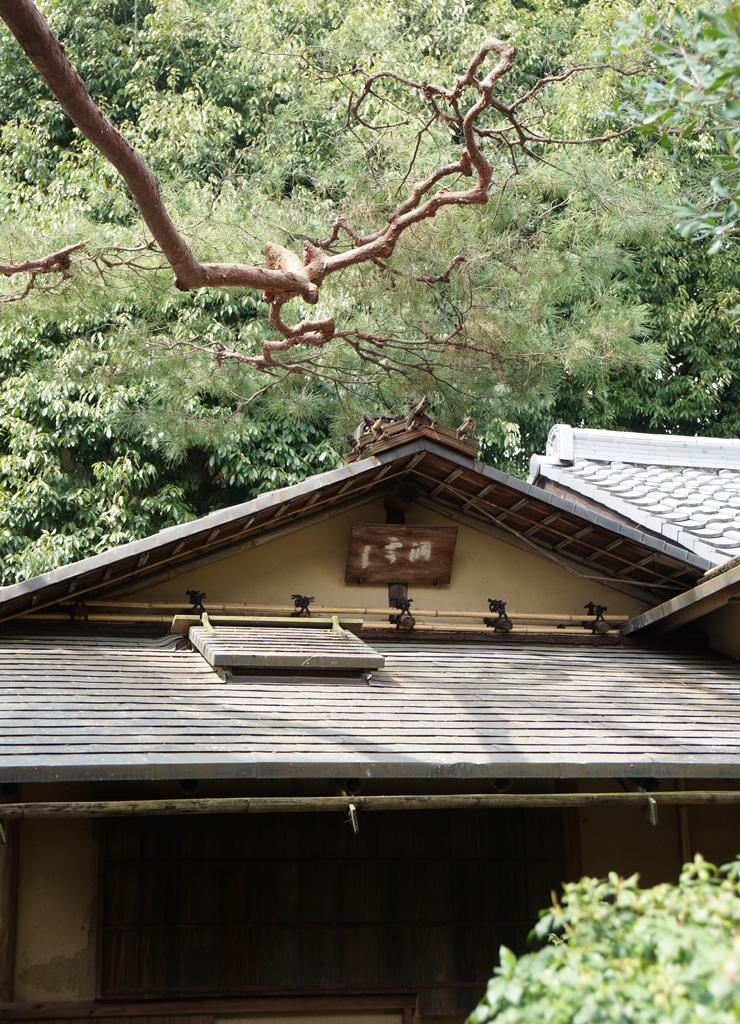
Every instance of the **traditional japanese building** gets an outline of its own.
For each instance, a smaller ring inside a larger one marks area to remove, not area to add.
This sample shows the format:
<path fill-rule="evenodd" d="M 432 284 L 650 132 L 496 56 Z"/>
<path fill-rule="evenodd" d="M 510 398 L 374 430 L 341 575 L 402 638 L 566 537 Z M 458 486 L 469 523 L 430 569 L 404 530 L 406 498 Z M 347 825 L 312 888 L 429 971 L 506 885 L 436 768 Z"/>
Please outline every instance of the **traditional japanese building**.
<path fill-rule="evenodd" d="M 464 1019 L 482 993 L 502 944 L 524 952 L 530 928 L 561 882 L 587 874 L 640 871 L 645 884 L 671 879 L 696 852 L 721 863 L 740 851 L 740 680 L 734 598 L 740 586 L 728 524 L 717 534 L 705 509 L 688 524 L 670 518 L 678 497 L 660 476 L 661 509 L 641 507 L 639 471 L 607 452 L 587 459 L 609 465 L 604 485 L 579 463 L 580 431 L 526 483 L 478 461 L 476 441 L 422 418 L 379 422 L 362 434 L 345 467 L 0 590 L 0 816 L 7 838 L 0 848 L 0 1019 L 65 1022 L 101 1017 L 129 1024 L 207 1024 L 317 1020 L 377 1023 Z M 736 514 L 727 462 L 716 470 L 715 500 Z M 611 471 L 631 484 L 615 508 Z"/>

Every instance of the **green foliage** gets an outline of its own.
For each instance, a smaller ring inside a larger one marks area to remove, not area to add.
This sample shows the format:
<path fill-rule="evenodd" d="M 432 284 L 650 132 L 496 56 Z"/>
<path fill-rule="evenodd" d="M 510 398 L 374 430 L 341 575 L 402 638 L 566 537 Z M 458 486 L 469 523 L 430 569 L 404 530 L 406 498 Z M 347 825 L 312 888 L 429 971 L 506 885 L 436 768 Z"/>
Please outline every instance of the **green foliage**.
<path fill-rule="evenodd" d="M 635 248 L 628 284 L 634 299 L 649 313 L 651 337 L 663 340 L 665 357 L 657 366 L 646 369 L 589 360 L 579 373 L 565 372 L 557 389 L 536 399 L 526 397 L 500 412 L 500 423 L 490 423 L 485 436 L 484 457 L 518 475 L 526 474 L 531 454 L 544 452 L 549 428 L 557 422 L 607 429 L 729 437 L 740 437 L 740 325 L 734 312 L 740 307 L 740 253 L 734 246 L 720 256 L 710 256 L 705 245 L 697 240 L 686 240 L 669 231 L 664 236 Z"/>
<path fill-rule="evenodd" d="M 668 20 L 654 14 L 633 15 L 628 44 L 632 48 L 637 40 L 647 48 L 658 73 L 646 83 L 643 119 L 644 131 L 657 134 L 666 150 L 672 147 L 671 136 L 703 142 L 711 157 L 711 180 L 702 199 L 685 197 L 676 209 L 679 231 L 684 237 L 710 240 L 709 253 L 718 253 L 728 239 L 736 233 L 740 224 L 740 67 L 740 7 L 726 0 L 717 6 L 688 17 L 677 9 Z"/>
<path fill-rule="evenodd" d="M 0 259 L 20 259 L 88 238 L 69 279 L 46 291 L 40 278 L 25 300 L 0 305 L 0 380 L 7 414 L 0 428 L 0 553 L 5 583 L 336 465 L 342 433 L 354 427 L 363 409 L 400 411 L 410 395 L 428 394 L 439 419 L 454 423 L 470 412 L 479 420 L 486 457 L 521 472 L 556 418 L 589 425 L 731 433 L 738 429 L 734 261 L 714 262 L 692 242 L 674 239 L 669 210 L 683 189 L 705 176 L 714 141 L 688 138 L 665 150 L 654 131 L 594 148 L 575 147 L 524 161 L 521 174 L 483 209 L 443 215 L 406 236 L 393 259 L 393 272 L 373 264 L 327 280 L 315 313 L 350 329 L 411 339 L 416 345 L 379 350 L 365 360 L 340 342 L 315 353 L 312 375 L 268 378 L 239 363 L 213 357 L 220 349 L 255 354 L 269 330 L 259 296 L 240 292 L 179 294 L 159 256 L 148 251 L 138 212 L 113 169 L 80 136 L 9 35 L 0 32 Z M 41 6 L 104 112 L 140 150 L 160 178 L 168 207 L 199 258 L 257 263 L 268 239 L 298 249 L 304 236 L 322 236 L 339 213 L 363 231 L 376 228 L 404 191 L 410 156 L 417 154 L 412 181 L 459 152 L 460 141 L 439 123 L 416 139 L 425 105 L 395 82 L 378 86 L 365 111 L 370 120 L 403 123 L 376 133 L 347 123 L 348 90 L 338 71 L 392 69 L 421 80 L 451 83 L 482 38 L 491 31 L 518 44 L 520 52 L 510 89 L 518 91 L 576 61 L 614 60 L 613 41 L 635 6 L 628 0 L 543 0 L 536 4 L 483 0 L 329 0 L 318 7 L 306 0 L 47 0 Z M 620 126 L 622 113 L 641 104 L 644 80 L 607 70 L 587 72 L 542 93 L 537 130 L 559 137 L 599 134 Z M 419 276 L 439 274 L 458 253 L 466 258 L 445 284 L 420 286 Z M 465 345 L 429 347 L 464 321 Z M 507 155 L 492 151 L 502 186 L 512 171 Z M 298 302 L 285 307 L 286 318 L 303 316 Z"/>
<path fill-rule="evenodd" d="M 665 884 L 640 890 L 637 875 L 625 880 L 612 873 L 606 881 L 589 878 L 565 886 L 562 902 L 544 913 L 535 929 L 536 938 L 549 940 L 541 950 L 518 958 L 506 948 L 501 948 L 500 963 L 481 1003 L 468 1019 L 468 1024 L 525 1024 L 546 1021 L 550 1024 L 689 1024 L 730 1024 L 740 1018 L 737 993 L 740 974 L 740 860 L 718 869 L 697 856 L 694 862 L 685 866 L 677 885 Z"/>
<path fill-rule="evenodd" d="M 301 420 L 289 404 L 260 418 L 248 418 L 223 398 L 212 404 L 206 391 L 179 394 L 184 421 L 192 425 L 189 442 L 176 451 L 165 446 L 166 433 L 155 423 L 148 397 L 156 382 L 146 376 L 131 384 L 109 376 L 111 350 L 117 340 L 106 324 L 87 319 L 49 325 L 28 322 L 24 332 L 0 330 L 0 374 L 3 380 L 3 417 L 0 427 L 0 547 L 2 554 L 0 583 L 9 583 L 190 519 L 227 504 L 246 500 L 262 491 L 292 484 L 337 463 L 338 455 L 326 437 L 326 423 Z M 138 416 L 142 405 L 148 411 L 146 428 L 131 432 L 127 421 Z"/>
<path fill-rule="evenodd" d="M 740 437 L 740 327 L 733 313 L 740 303 L 740 254 L 734 248 L 719 258 L 711 256 L 703 245 L 670 236 L 640 253 L 640 268 L 634 279 L 635 293 L 652 312 L 653 330 L 666 344 L 667 358 L 657 374 L 624 379 L 613 393 L 592 393 L 593 410 L 599 407 L 624 429 L 662 432 L 668 424 L 671 432 L 729 437 Z"/>

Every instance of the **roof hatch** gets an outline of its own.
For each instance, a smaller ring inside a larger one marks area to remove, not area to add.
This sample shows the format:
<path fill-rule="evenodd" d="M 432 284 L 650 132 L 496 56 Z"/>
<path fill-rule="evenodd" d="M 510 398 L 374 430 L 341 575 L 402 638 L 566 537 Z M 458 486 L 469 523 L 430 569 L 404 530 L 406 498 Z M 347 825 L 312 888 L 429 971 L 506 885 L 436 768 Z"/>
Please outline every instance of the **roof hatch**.
<path fill-rule="evenodd" d="M 323 672 L 363 672 L 383 668 L 386 658 L 342 626 L 338 618 L 305 620 L 298 626 L 293 618 L 288 626 L 285 620 L 276 619 L 271 622 L 263 618 L 250 623 L 244 618 L 240 624 L 213 624 L 206 616 L 202 624 L 190 626 L 189 639 L 210 665 L 215 668 L 263 671 L 277 669 L 307 674 L 319 670 Z"/>

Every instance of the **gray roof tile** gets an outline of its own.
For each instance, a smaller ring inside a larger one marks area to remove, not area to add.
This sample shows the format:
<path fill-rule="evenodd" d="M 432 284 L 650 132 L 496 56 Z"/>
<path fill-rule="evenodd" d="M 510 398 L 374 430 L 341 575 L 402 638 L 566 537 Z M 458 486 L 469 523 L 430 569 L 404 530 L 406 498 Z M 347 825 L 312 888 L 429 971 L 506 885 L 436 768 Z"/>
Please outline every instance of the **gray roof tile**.
<path fill-rule="evenodd" d="M 559 425 L 551 431 L 546 456 L 533 456 L 530 480 L 551 479 L 560 485 L 594 500 L 640 527 L 654 531 L 719 564 L 740 552 L 740 442 L 711 438 L 694 438 L 580 429 Z M 568 456 L 560 458 L 561 449 Z"/>

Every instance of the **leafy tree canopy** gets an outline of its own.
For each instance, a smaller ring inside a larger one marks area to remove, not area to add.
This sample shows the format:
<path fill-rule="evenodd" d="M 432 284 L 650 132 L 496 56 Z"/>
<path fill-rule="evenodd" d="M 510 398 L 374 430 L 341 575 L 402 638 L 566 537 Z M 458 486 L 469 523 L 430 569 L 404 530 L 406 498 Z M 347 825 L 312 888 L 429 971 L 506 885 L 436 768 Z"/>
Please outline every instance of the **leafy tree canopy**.
<path fill-rule="evenodd" d="M 5 583 L 338 463 L 343 437 L 364 409 L 401 409 L 410 395 L 427 394 L 442 420 L 473 413 L 483 433 L 488 457 L 521 471 L 555 419 L 594 425 L 737 433 L 734 255 L 714 263 L 697 243 L 674 236 L 669 208 L 683 189 L 705 180 L 712 154 L 703 139 L 632 133 L 594 147 L 531 148 L 514 180 L 505 159 L 496 166 L 500 195 L 485 208 L 440 215 L 405 238 L 390 264 L 366 265 L 332 280 L 315 313 L 340 317 L 350 330 L 420 340 L 417 348 L 381 347 L 363 355 L 344 343 L 315 353 L 310 374 L 266 377 L 227 353 L 255 351 L 267 328 L 265 307 L 247 290 L 178 293 L 115 170 L 80 136 L 7 32 L 0 35 L 0 259 L 16 262 L 84 240 L 63 276 L 9 278 L 2 296 L 1 371 L 11 413 L 0 429 L 0 470 L 5 494 L 20 496 L 1 505 Z M 363 116 L 383 131 L 348 122 L 347 69 L 391 70 L 423 80 L 451 84 L 478 43 L 490 30 L 520 46 L 510 85 L 513 95 L 576 64 L 617 64 L 627 75 L 602 67 L 544 89 L 532 124 L 544 138 L 582 138 L 619 131 L 643 102 L 645 73 L 614 49 L 634 8 L 630 0 L 509 5 L 472 0 L 328 2 L 318 11 L 303 0 L 208 2 L 197 0 L 47 0 L 42 7 L 98 105 L 138 148 L 156 172 L 172 215 L 203 258 L 257 261 L 266 238 L 298 250 L 305 237 L 320 237 L 339 214 L 370 231 L 402 195 L 411 157 L 416 177 L 460 150 L 460 139 L 442 124 L 420 132 L 422 109 L 393 81 L 369 97 Z M 444 345 L 463 322 L 469 346 Z"/>
<path fill-rule="evenodd" d="M 373 231 L 410 182 L 458 154 L 462 140 L 444 120 L 429 125 L 426 110 L 394 79 L 372 88 L 360 117 L 347 110 L 355 96 L 351 71 L 404 73 L 420 81 L 454 82 L 467 51 L 493 27 L 504 37 L 523 44 L 505 88 L 514 96 L 530 89 L 542 75 L 566 75 L 573 62 L 600 62 L 615 16 L 588 17 L 561 0 L 522 9 L 443 0 L 422 12 L 418 4 L 327 5 L 315 19 L 297 3 L 284 5 L 230 4 L 83 5 L 77 0 L 48 2 L 50 20 L 101 106 L 160 176 L 172 213 L 206 258 L 252 259 L 271 232 L 289 247 L 324 233 L 338 213 L 362 230 Z M 614 370 L 655 366 L 657 349 L 645 340 L 645 314 L 624 286 L 630 263 L 618 243 L 654 234 L 658 198 L 635 179 L 624 156 L 598 171 L 599 192 L 590 187 L 597 168 L 583 147 L 564 151 L 557 184 L 537 161 L 546 143 L 532 142 L 528 154 L 502 155 L 491 141 L 500 200 L 488 210 L 461 210 L 416 227 L 391 265 L 361 267 L 336 281 L 318 305 L 317 316 L 341 318 L 348 331 L 397 339 L 357 352 L 357 342 L 334 346 L 309 361 L 311 371 L 356 395 L 359 404 L 397 397 L 397 392 L 432 390 L 450 403 L 496 394 L 500 398 L 557 390 L 561 368 L 572 372 L 595 360 Z M 146 250 L 136 207 L 110 164 L 86 143 L 26 66 L 4 121 L 13 147 L 4 152 L 8 202 L 17 212 L 7 219 L 6 250 L 24 253 L 90 238 L 74 261 L 62 295 L 44 293 L 41 278 L 28 299 L 53 316 L 73 298 L 95 309 L 137 296 L 149 346 L 186 345 L 195 364 L 253 353 L 267 328 L 263 306 L 247 303 L 247 314 L 214 336 L 184 299 L 181 316 L 158 317 L 163 292 L 172 292 L 170 273 L 151 273 L 162 259 Z M 608 109 L 633 83 L 607 67 L 551 86 L 537 94 L 534 138 L 586 138 L 618 127 Z M 574 237 L 562 212 L 574 198 L 581 207 Z M 4 63 L 24 61 L 10 38 Z M 247 396 L 264 385 L 255 372 L 244 384 Z M 442 277 L 437 287 L 420 287 L 419 278 Z M 663 175 L 652 168 L 653 192 Z"/>
<path fill-rule="evenodd" d="M 259 492 L 294 483 L 337 463 L 337 453 L 327 435 L 327 422 L 291 416 L 291 401 L 252 421 L 233 413 L 229 406 L 228 381 L 217 376 L 212 387 L 184 395 L 168 435 L 164 417 L 152 423 L 148 410 L 157 399 L 152 378 L 129 383 L 110 373 L 110 343 L 106 333 L 108 323 L 88 317 L 35 326 L 24 334 L 0 327 L 0 375 L 3 381 L 2 418 L 0 425 L 0 584 L 6 584 L 204 514 L 229 502 L 243 501 Z M 198 443 L 180 444 L 178 437 L 192 417 L 200 426 Z M 134 432 L 122 429 L 122 409 L 131 417 L 145 417 Z M 176 466 L 166 453 L 174 444 L 179 455 Z"/>
<path fill-rule="evenodd" d="M 502 947 L 501 962 L 481 1003 L 471 1015 L 467 1024 L 528 1024 L 545 1020 L 552 1024 L 662 1024 L 729 1023 L 737 1021 L 737 988 L 740 977 L 740 861 L 718 868 L 697 856 L 694 862 L 685 866 L 677 885 L 665 884 L 640 890 L 637 875 L 625 880 L 612 873 L 606 881 L 589 878 L 565 886 L 562 903 L 543 913 L 534 933 L 547 944 L 537 952 L 518 957 Z"/>
<path fill-rule="evenodd" d="M 644 131 L 659 134 L 663 148 L 671 149 L 672 139 L 692 140 L 708 154 L 713 171 L 709 185 L 691 195 L 684 196 L 676 211 L 680 219 L 679 230 L 684 237 L 710 240 L 709 253 L 718 253 L 740 228 L 740 20 L 740 9 L 735 3 L 724 1 L 692 16 L 675 9 L 668 18 L 655 12 L 633 14 L 625 39 L 627 45 L 639 47 L 647 53 L 654 64 L 656 74 L 647 80 L 643 108 Z"/>

